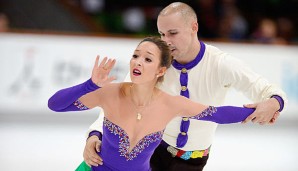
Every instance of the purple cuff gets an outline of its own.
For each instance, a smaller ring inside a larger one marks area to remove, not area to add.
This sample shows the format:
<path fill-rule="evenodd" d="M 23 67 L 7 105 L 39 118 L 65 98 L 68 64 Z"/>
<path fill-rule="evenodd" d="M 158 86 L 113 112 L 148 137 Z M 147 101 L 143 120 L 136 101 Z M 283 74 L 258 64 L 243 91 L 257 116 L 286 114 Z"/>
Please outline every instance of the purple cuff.
<path fill-rule="evenodd" d="M 97 90 L 98 88 L 102 88 L 100 87 L 94 83 L 93 82 L 91 78 L 87 80 L 86 83 L 86 88 L 87 92 L 89 92 Z"/>
<path fill-rule="evenodd" d="M 282 99 L 283 98 L 278 95 L 274 95 L 272 96 L 270 97 L 272 98 L 274 98 L 279 102 L 280 108 L 278 111 L 281 112 L 283 110 L 284 106 L 284 100 Z"/>
<path fill-rule="evenodd" d="M 100 88 L 100 87 L 93 83 L 91 79 L 91 78 L 83 83 L 67 88 L 62 89 L 55 93 L 48 101 L 48 105 L 49 109 L 50 109 L 57 112 L 76 111 L 80 110 L 84 110 L 88 109 L 84 107 L 84 105 L 77 101 L 80 97 L 86 94 L 96 90 Z"/>
<path fill-rule="evenodd" d="M 91 131 L 89 134 L 88 138 L 94 135 L 96 135 L 99 139 L 100 140 L 102 141 L 102 133 L 98 131 L 94 130 L 95 131 Z"/>

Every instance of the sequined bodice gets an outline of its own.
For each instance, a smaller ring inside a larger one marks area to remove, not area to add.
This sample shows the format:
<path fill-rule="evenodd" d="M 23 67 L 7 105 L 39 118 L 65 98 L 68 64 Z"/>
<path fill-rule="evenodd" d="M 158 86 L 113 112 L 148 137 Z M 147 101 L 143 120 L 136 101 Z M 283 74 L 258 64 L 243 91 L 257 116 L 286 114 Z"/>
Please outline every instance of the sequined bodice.
<path fill-rule="evenodd" d="M 150 170 L 150 159 L 155 149 L 159 144 L 162 139 L 163 131 L 154 132 L 149 134 L 145 136 L 133 147 L 131 151 L 129 151 L 130 147 L 130 140 L 128 134 L 119 126 L 110 121 L 106 118 L 104 118 L 103 131 L 104 136 L 102 140 L 101 151 L 99 154 L 103 159 L 104 167 L 108 167 L 113 170 L 132 170 L 130 171 L 136 170 L 140 171 L 145 170 Z M 98 168 L 94 167 L 93 170 L 102 170 L 100 165 Z"/>

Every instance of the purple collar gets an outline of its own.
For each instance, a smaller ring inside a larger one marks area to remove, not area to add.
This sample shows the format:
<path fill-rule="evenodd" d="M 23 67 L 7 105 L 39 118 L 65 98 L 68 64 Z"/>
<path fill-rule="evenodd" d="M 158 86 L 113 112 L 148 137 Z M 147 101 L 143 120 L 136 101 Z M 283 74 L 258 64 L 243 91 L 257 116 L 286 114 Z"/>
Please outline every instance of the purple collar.
<path fill-rule="evenodd" d="M 174 60 L 172 64 L 174 68 L 178 69 L 179 70 L 184 69 L 182 68 L 186 68 L 188 70 L 192 68 L 198 64 L 201 60 L 205 52 L 205 45 L 204 43 L 200 41 L 201 48 L 198 54 L 194 60 L 186 64 L 181 64 L 175 60 Z"/>

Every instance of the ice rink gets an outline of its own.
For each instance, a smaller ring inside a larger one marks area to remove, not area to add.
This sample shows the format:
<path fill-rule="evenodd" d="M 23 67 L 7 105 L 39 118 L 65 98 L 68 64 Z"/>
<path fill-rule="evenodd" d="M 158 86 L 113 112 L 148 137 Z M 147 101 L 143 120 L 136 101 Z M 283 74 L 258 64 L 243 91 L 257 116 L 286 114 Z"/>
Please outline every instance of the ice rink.
<path fill-rule="evenodd" d="M 50 112 L 42 113 L 35 113 L 17 112 L 1 113 L 0 118 L 0 156 L 1 170 L 6 171 L 33 171 L 37 170 L 48 171 L 73 171 L 83 159 L 82 155 L 85 142 L 85 133 L 89 126 L 97 117 L 98 111 L 93 111 L 81 113 L 54 113 Z M 210 159 L 204 171 L 216 171 L 220 170 L 237 171 L 278 171 L 282 170 L 287 171 L 298 171 L 297 157 L 298 151 L 297 145 L 298 141 L 297 130 L 298 132 L 297 120 L 289 120 L 285 117 L 281 116 L 276 124 L 272 126 L 260 126 L 252 123 L 246 124 L 224 125 L 220 125 L 217 130 L 214 143 L 211 150 Z M 282 115 L 292 115 L 289 112 Z"/>

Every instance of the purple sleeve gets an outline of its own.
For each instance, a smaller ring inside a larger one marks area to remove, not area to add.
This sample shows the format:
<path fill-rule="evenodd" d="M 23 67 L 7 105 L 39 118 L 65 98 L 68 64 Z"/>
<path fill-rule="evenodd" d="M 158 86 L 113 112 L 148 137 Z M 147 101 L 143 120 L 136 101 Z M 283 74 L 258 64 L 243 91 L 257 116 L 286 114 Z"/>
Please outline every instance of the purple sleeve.
<path fill-rule="evenodd" d="M 273 95 L 272 97 L 271 95 L 271 98 L 275 98 L 279 103 L 280 107 L 281 108 L 277 111 L 281 112 L 283 110 L 284 106 L 284 101 L 281 97 L 277 95 Z"/>
<path fill-rule="evenodd" d="M 216 107 L 210 106 L 201 113 L 195 116 L 189 118 L 207 121 L 211 121 L 216 123 L 221 124 L 237 123 L 242 121 L 246 119 L 249 115 L 253 113 L 255 109 L 240 107 L 228 106 Z"/>
<path fill-rule="evenodd" d="M 102 142 L 102 133 L 96 130 L 92 131 L 89 133 L 89 134 L 88 138 L 94 135 L 98 137 L 100 141 L 101 140 Z"/>
<path fill-rule="evenodd" d="M 82 96 L 99 88 L 96 84 L 93 83 L 91 79 L 90 79 L 85 82 L 81 84 L 68 88 L 67 88 L 60 90 L 53 95 L 48 101 L 48 107 L 52 110 L 58 112 L 72 111 L 87 110 L 88 108 L 81 103 L 78 99 Z"/>

